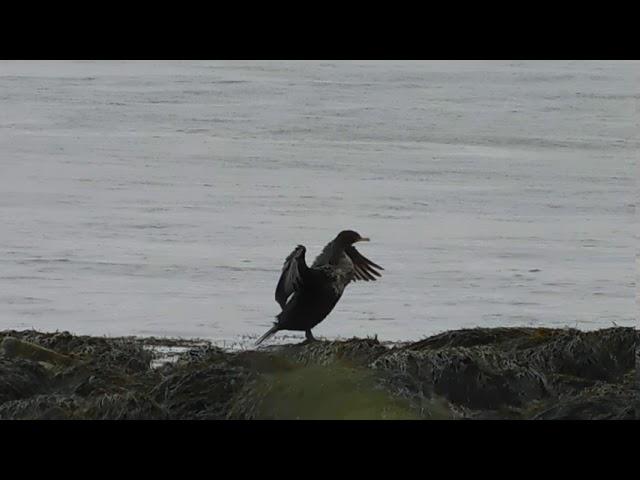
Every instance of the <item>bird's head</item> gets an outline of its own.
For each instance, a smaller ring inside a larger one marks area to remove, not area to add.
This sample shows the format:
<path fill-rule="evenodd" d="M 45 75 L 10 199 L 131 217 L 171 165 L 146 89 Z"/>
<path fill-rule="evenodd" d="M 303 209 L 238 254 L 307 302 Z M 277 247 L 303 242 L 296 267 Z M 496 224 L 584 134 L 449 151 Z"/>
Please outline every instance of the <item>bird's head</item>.
<path fill-rule="evenodd" d="M 365 241 L 369 241 L 369 238 L 363 237 L 355 231 L 349 230 L 345 230 L 340 232 L 336 238 L 336 242 L 345 248 L 357 242 Z"/>

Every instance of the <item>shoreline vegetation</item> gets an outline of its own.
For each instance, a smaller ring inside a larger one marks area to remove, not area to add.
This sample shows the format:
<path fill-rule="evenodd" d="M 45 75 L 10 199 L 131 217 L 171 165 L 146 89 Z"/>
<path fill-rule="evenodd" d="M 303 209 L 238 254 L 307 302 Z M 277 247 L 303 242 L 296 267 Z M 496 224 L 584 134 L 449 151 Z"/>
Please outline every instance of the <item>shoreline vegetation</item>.
<path fill-rule="evenodd" d="M 203 340 L 178 340 L 154 338 L 120 338 L 77 336 L 66 332 L 0 331 L 0 419 L 491 419 L 640 419 L 638 342 L 640 330 L 618 327 L 586 332 L 573 329 L 531 328 L 480 328 L 449 331 L 414 342 L 388 346 L 370 338 L 269 346 L 254 350 L 226 351 Z"/>

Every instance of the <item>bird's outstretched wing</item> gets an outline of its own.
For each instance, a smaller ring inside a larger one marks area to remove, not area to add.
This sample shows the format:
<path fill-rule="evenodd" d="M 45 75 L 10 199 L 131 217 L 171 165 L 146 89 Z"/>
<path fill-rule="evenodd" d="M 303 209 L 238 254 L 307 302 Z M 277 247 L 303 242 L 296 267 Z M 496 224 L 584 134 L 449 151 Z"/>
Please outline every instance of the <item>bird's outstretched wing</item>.
<path fill-rule="evenodd" d="M 275 293 L 275 299 L 283 310 L 290 295 L 301 288 L 304 283 L 305 279 L 308 275 L 308 268 L 305 259 L 305 254 L 306 250 L 304 246 L 298 245 L 290 255 L 286 259 L 283 266 L 281 275 Z"/>
<path fill-rule="evenodd" d="M 349 256 L 354 266 L 355 272 L 355 280 L 362 280 L 367 281 L 371 280 L 375 281 L 376 279 L 374 275 L 379 277 L 382 275 L 375 269 L 383 270 L 385 269 L 376 264 L 365 257 L 352 246 L 350 246 L 345 249 L 345 253 Z"/>

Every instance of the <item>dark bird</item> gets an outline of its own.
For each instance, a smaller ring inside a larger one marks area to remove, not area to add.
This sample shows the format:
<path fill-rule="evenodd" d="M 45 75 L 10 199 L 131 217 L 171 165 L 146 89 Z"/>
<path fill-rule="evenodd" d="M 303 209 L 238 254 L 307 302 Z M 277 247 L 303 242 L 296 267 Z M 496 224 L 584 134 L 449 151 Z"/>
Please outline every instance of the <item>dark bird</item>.
<path fill-rule="evenodd" d="M 352 244 L 370 239 L 361 237 L 356 231 L 346 230 L 339 233 L 336 238 L 327 244 L 315 260 L 311 267 L 307 266 L 305 258 L 306 248 L 299 244 L 285 260 L 274 297 L 282 309 L 273 327 L 256 342 L 256 346 L 280 330 L 305 331 L 307 342 L 315 341 L 311 330 L 329 315 L 342 295 L 345 288 L 352 280 L 374 281 L 382 275 L 376 270 L 385 270 L 363 256 Z"/>

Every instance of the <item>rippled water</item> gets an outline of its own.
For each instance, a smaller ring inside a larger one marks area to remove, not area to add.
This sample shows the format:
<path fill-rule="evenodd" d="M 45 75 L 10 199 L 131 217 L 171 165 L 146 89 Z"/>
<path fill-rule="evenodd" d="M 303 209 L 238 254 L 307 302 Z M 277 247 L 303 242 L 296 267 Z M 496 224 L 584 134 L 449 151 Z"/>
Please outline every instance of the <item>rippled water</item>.
<path fill-rule="evenodd" d="M 310 261 L 340 229 L 351 228 L 373 239 L 359 250 L 386 269 L 381 282 L 352 284 L 332 314 L 314 332 L 321 337 L 378 335 L 381 340 L 414 339 L 448 329 L 476 326 L 568 326 L 586 329 L 635 324 L 635 165 L 638 149 L 639 62 L 458 62 L 0 62 L 0 328 L 67 330 L 78 333 L 117 335 L 194 336 L 239 343 L 265 332 L 279 310 L 273 296 L 283 259 L 298 243 L 306 245 Z"/>

